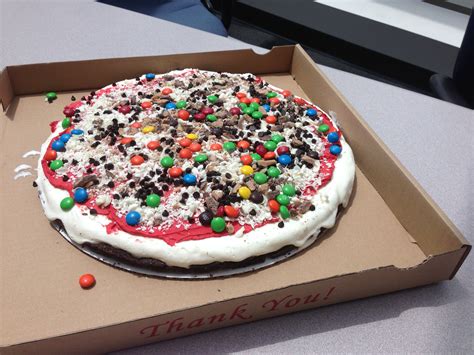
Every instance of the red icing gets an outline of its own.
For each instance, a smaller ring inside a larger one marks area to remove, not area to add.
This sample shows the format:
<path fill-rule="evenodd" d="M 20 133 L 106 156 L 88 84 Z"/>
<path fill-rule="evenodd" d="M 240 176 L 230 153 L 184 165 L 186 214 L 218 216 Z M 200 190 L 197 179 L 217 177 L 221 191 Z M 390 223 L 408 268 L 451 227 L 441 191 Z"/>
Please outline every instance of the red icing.
<path fill-rule="evenodd" d="M 212 237 L 221 237 L 227 235 L 227 232 L 219 233 L 215 233 L 208 227 L 203 226 L 198 223 L 190 224 L 186 221 L 181 221 L 180 227 L 175 226 L 179 223 L 174 223 L 171 227 L 166 230 L 159 230 L 155 228 L 152 232 L 128 225 L 125 220 L 125 216 L 119 217 L 116 210 L 110 205 L 104 209 L 99 208 L 95 203 L 95 196 L 89 196 L 89 199 L 82 205 L 90 209 L 95 209 L 98 214 L 106 216 L 111 221 L 106 227 L 107 234 L 110 234 L 121 230 L 130 234 L 148 238 L 155 238 L 163 240 L 169 245 L 173 245 L 179 242 L 191 240 L 200 240 Z M 321 182 L 319 186 L 307 186 L 303 192 L 304 195 L 313 195 L 330 181 L 334 170 L 334 164 L 337 158 L 329 152 L 330 142 L 326 141 L 324 154 L 320 158 L 320 172 Z M 54 187 L 68 191 L 71 197 L 73 196 L 73 184 L 67 181 L 63 181 L 62 176 L 58 176 L 55 172 L 49 168 L 48 163 L 43 157 L 41 162 L 44 173 L 49 181 Z M 241 226 L 238 222 L 232 222 L 236 232 L 243 227 L 245 233 L 269 223 L 273 223 L 279 220 L 278 218 L 273 218 L 253 227 L 250 225 L 245 225 Z M 329 118 L 322 112 L 323 122 L 330 126 L 330 131 L 337 131 L 341 134 L 333 125 Z M 318 110 L 315 106 L 301 98 L 295 98 L 293 101 L 300 105 L 308 105 Z M 113 90 L 113 86 L 96 91 L 96 95 L 100 96 Z M 78 101 L 67 106 L 75 109 L 84 103 Z M 51 140 L 49 144 L 49 149 L 54 140 L 67 131 L 72 129 L 72 126 L 67 130 L 63 131 Z M 56 130 L 58 121 L 54 121 L 50 123 L 52 132 Z M 183 226 L 188 225 L 188 230 Z M 171 193 L 170 190 L 165 197 Z"/>

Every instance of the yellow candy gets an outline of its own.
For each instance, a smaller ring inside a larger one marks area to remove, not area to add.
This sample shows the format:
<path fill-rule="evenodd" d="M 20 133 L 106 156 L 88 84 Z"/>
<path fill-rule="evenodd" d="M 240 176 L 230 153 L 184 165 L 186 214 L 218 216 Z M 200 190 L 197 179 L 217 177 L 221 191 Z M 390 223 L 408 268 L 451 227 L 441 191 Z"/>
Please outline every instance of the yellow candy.
<path fill-rule="evenodd" d="M 249 199 L 250 195 L 251 195 L 251 191 L 248 187 L 244 186 L 243 186 L 238 189 L 238 191 L 239 195 L 244 199 Z"/>
<path fill-rule="evenodd" d="M 253 173 L 253 169 L 252 167 L 248 165 L 245 165 L 241 167 L 240 170 L 244 175 L 251 175 Z"/>
<path fill-rule="evenodd" d="M 145 126 L 142 130 L 143 133 L 150 133 L 154 131 L 155 131 L 155 127 L 153 126 Z"/>
<path fill-rule="evenodd" d="M 187 134 L 186 137 L 189 139 L 194 140 L 198 138 L 198 135 L 193 133 L 189 133 L 191 134 Z"/>

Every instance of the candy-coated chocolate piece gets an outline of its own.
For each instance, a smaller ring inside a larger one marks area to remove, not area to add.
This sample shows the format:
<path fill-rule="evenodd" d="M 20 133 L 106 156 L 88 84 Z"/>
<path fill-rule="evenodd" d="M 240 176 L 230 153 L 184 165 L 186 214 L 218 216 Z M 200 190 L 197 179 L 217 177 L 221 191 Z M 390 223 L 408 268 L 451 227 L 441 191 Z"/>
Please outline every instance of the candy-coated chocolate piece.
<path fill-rule="evenodd" d="M 330 149 L 330 153 L 337 156 L 338 155 L 342 152 L 342 147 L 338 145 L 331 145 Z"/>
<path fill-rule="evenodd" d="M 150 81 L 154 79 L 155 78 L 155 74 L 151 73 L 147 73 L 145 76 L 146 80 Z"/>
<path fill-rule="evenodd" d="M 269 106 L 271 105 L 265 104 L 261 106 L 266 110 L 264 111 L 269 112 L 271 107 Z"/>
<path fill-rule="evenodd" d="M 69 211 L 74 205 L 74 199 L 70 197 L 65 197 L 67 198 L 62 199 L 60 203 L 60 205 L 61 209 L 65 211 Z"/>
<path fill-rule="evenodd" d="M 256 190 L 252 192 L 250 198 L 251 201 L 258 204 L 262 203 L 264 200 L 263 194 L 257 190 Z"/>
<path fill-rule="evenodd" d="M 276 151 L 278 155 L 290 154 L 290 150 L 288 146 L 281 146 L 279 147 L 278 147 Z"/>
<path fill-rule="evenodd" d="M 281 164 L 286 166 L 287 165 L 291 164 L 293 160 L 290 155 L 285 154 L 278 156 L 278 162 Z"/>
<path fill-rule="evenodd" d="M 215 144 L 211 144 L 210 149 L 215 151 L 219 151 L 222 150 L 222 145 L 218 143 L 213 143 Z"/>
<path fill-rule="evenodd" d="M 252 115 L 252 114 L 254 111 L 254 109 L 250 107 L 247 107 L 243 109 L 243 112 L 248 115 Z"/>
<path fill-rule="evenodd" d="M 229 110 L 229 111 L 231 115 L 240 115 L 242 111 L 241 110 L 241 109 L 237 107 L 234 107 Z"/>
<path fill-rule="evenodd" d="M 171 102 L 168 102 L 165 106 L 165 108 L 169 110 L 176 109 L 176 107 L 177 107 L 175 103 Z"/>
<path fill-rule="evenodd" d="M 192 140 L 191 139 L 186 137 L 187 138 L 183 138 L 179 140 L 179 142 L 180 146 L 184 147 L 188 147 L 192 144 Z"/>
<path fill-rule="evenodd" d="M 192 157 L 193 153 L 190 149 L 186 148 L 182 149 L 181 149 L 179 153 L 180 158 L 187 159 L 193 158 Z"/>
<path fill-rule="evenodd" d="M 272 97 L 274 98 L 270 98 L 269 101 L 272 106 L 278 105 L 280 102 L 280 100 L 276 97 Z"/>
<path fill-rule="evenodd" d="M 274 142 L 278 144 L 279 143 L 283 141 L 284 139 L 284 137 L 282 135 L 278 134 L 272 134 L 271 139 Z"/>
<path fill-rule="evenodd" d="M 274 116 L 267 116 L 265 119 L 265 121 L 269 124 L 275 124 L 277 122 L 277 118 Z"/>
<path fill-rule="evenodd" d="M 61 124 L 62 128 L 66 129 L 67 128 L 71 125 L 71 121 L 70 118 L 66 118 L 62 120 Z"/>
<path fill-rule="evenodd" d="M 71 133 L 74 135 L 81 135 L 85 132 L 83 130 L 79 129 L 75 129 L 71 130 Z"/>
<path fill-rule="evenodd" d="M 318 131 L 322 133 L 325 133 L 329 131 L 329 126 L 326 124 L 322 124 L 318 127 Z"/>
<path fill-rule="evenodd" d="M 245 140 L 242 140 L 237 143 L 237 147 L 243 149 L 248 149 L 250 147 L 250 143 L 249 142 Z"/>
<path fill-rule="evenodd" d="M 201 112 L 205 115 L 213 114 L 214 113 L 214 109 L 212 107 L 204 106 L 205 107 L 201 108 Z"/>
<path fill-rule="evenodd" d="M 198 121 L 201 121 L 205 119 L 206 117 L 206 115 L 204 113 L 200 112 L 193 114 L 193 118 Z"/>
<path fill-rule="evenodd" d="M 194 152 L 197 152 L 201 150 L 201 144 L 197 142 L 193 142 L 189 147 L 190 150 Z"/>
<path fill-rule="evenodd" d="M 290 203 L 290 197 L 284 194 L 280 194 L 276 196 L 276 199 L 279 204 L 282 205 L 286 206 L 287 205 Z"/>
<path fill-rule="evenodd" d="M 65 147 L 65 146 L 64 142 L 59 139 L 53 142 L 51 146 L 53 150 L 58 151 L 62 151 Z"/>
<path fill-rule="evenodd" d="M 135 226 L 136 225 L 140 222 L 141 216 L 139 212 L 135 211 L 131 211 L 127 213 L 126 218 L 126 223 L 131 226 Z"/>
<path fill-rule="evenodd" d="M 75 111 L 73 108 L 69 107 L 65 107 L 63 111 L 63 114 L 67 117 L 72 117 L 74 115 Z"/>
<path fill-rule="evenodd" d="M 283 90 L 281 94 L 286 98 L 287 97 L 291 95 L 292 95 L 291 91 L 287 90 Z"/>
<path fill-rule="evenodd" d="M 212 211 L 208 210 L 206 210 L 200 214 L 198 218 L 200 222 L 203 226 L 210 226 L 211 224 L 212 218 L 214 217 Z"/>
<path fill-rule="evenodd" d="M 260 155 L 261 156 L 262 156 L 268 151 L 263 144 L 258 145 L 255 149 L 256 153 Z"/>
<path fill-rule="evenodd" d="M 218 217 L 223 217 L 225 214 L 224 205 L 223 207 L 222 205 L 218 207 L 215 215 Z"/>
<path fill-rule="evenodd" d="M 186 139 L 187 138 L 191 140 L 196 140 L 198 137 L 198 135 L 194 133 L 190 133 L 186 135 Z"/>
<path fill-rule="evenodd" d="M 84 274 L 80 276 L 79 281 L 80 287 L 84 289 L 89 289 L 93 287 L 95 285 L 96 281 L 95 277 L 91 274 Z"/>
<path fill-rule="evenodd" d="M 170 177 L 174 178 L 178 178 L 179 177 L 183 174 L 183 170 L 181 168 L 177 167 L 171 167 L 168 172 L 170 176 Z"/>
<path fill-rule="evenodd" d="M 54 92 L 49 92 L 45 95 L 47 99 L 47 100 L 51 101 L 56 99 L 57 98 L 57 94 Z"/>
<path fill-rule="evenodd" d="M 153 126 L 145 126 L 142 130 L 142 132 L 146 134 L 146 133 L 150 133 L 155 131 L 155 127 Z"/>
<path fill-rule="evenodd" d="M 215 95 L 209 95 L 208 97 L 207 95 L 207 100 L 212 104 L 216 103 L 218 101 L 218 97 Z"/>
<path fill-rule="evenodd" d="M 243 173 L 245 175 L 249 175 L 253 174 L 253 168 L 249 165 L 245 165 L 240 168 L 241 173 Z"/>
<path fill-rule="evenodd" d="M 127 105 L 123 106 L 120 106 L 118 109 L 119 112 L 125 115 L 126 114 L 130 113 L 131 111 L 131 107 Z"/>
<path fill-rule="evenodd" d="M 199 154 L 195 156 L 194 161 L 198 163 L 202 163 L 208 160 L 208 156 L 205 154 Z"/>
<path fill-rule="evenodd" d="M 152 207 L 156 207 L 160 205 L 161 199 L 159 195 L 155 194 L 151 194 L 146 197 L 146 202 L 147 206 Z"/>
<path fill-rule="evenodd" d="M 259 110 L 260 104 L 259 106 L 258 102 L 254 101 L 256 99 L 252 99 L 252 101 L 249 105 L 249 107 L 253 109 L 255 111 Z"/>
<path fill-rule="evenodd" d="M 277 94 L 278 93 L 272 91 L 268 92 L 266 96 L 269 98 L 272 98 L 277 96 Z"/>
<path fill-rule="evenodd" d="M 151 141 L 147 143 L 147 148 L 151 150 L 156 150 L 161 145 L 159 141 Z"/>
<path fill-rule="evenodd" d="M 241 160 L 242 164 L 246 165 L 250 165 L 252 163 L 253 159 L 250 155 L 243 155 L 240 158 L 240 162 Z"/>
<path fill-rule="evenodd" d="M 145 101 L 141 103 L 141 107 L 144 109 L 148 109 L 152 107 L 153 103 L 150 101 Z"/>
<path fill-rule="evenodd" d="M 271 160 L 275 159 L 276 155 L 275 152 L 271 151 L 270 151 L 266 153 L 265 153 L 263 157 L 266 160 Z"/>
<path fill-rule="evenodd" d="M 131 127 L 135 128 L 139 128 L 143 125 L 139 122 L 135 122 L 131 124 Z"/>
<path fill-rule="evenodd" d="M 49 149 L 48 149 L 45 154 L 44 157 L 45 160 L 50 161 L 55 160 L 57 157 L 57 152 L 55 150 Z"/>
<path fill-rule="evenodd" d="M 172 93 L 174 91 L 170 88 L 165 88 L 162 90 L 162 94 L 164 95 L 168 95 Z"/>
<path fill-rule="evenodd" d="M 237 92 L 236 95 L 236 97 L 240 99 L 243 98 L 247 97 L 247 94 L 242 92 Z"/>
<path fill-rule="evenodd" d="M 256 153 L 252 153 L 250 154 L 252 158 L 254 161 L 258 161 L 262 159 L 262 156 L 260 154 Z"/>
<path fill-rule="evenodd" d="M 313 116 L 317 115 L 317 111 L 315 109 L 311 108 L 307 110 L 306 113 L 309 116 Z"/>
<path fill-rule="evenodd" d="M 191 114 L 187 111 L 182 109 L 178 111 L 178 117 L 183 120 L 188 120 L 190 115 Z"/>
<path fill-rule="evenodd" d="M 130 160 L 131 164 L 134 165 L 141 165 L 145 161 L 143 157 L 139 155 L 137 155 L 133 156 Z"/>
<path fill-rule="evenodd" d="M 339 140 L 339 134 L 336 132 L 330 132 L 327 136 L 328 141 L 332 143 L 337 143 Z"/>
<path fill-rule="evenodd" d="M 254 174 L 254 181 L 258 184 L 260 185 L 266 183 L 268 181 L 268 177 L 264 173 L 258 172 Z"/>
<path fill-rule="evenodd" d="M 295 195 L 296 193 L 296 189 L 294 185 L 290 184 L 285 184 L 282 188 L 282 192 L 287 196 L 291 197 Z"/>
<path fill-rule="evenodd" d="M 225 205 L 224 208 L 225 215 L 231 218 L 237 218 L 239 215 L 239 210 L 230 205 Z"/>
<path fill-rule="evenodd" d="M 169 156 L 166 156 L 162 158 L 160 162 L 163 168 L 169 168 L 173 166 L 174 164 L 174 160 L 173 158 Z"/>
<path fill-rule="evenodd" d="M 72 136 L 71 134 L 65 133 L 66 134 L 62 134 L 60 137 L 60 139 L 63 143 L 67 143 L 70 139 Z"/>
<path fill-rule="evenodd" d="M 239 195 L 244 199 L 249 199 L 251 195 L 251 191 L 247 186 L 243 186 L 238 189 L 238 191 Z"/>
<path fill-rule="evenodd" d="M 223 145 L 224 150 L 226 150 L 228 152 L 232 152 L 236 150 L 236 144 L 233 142 L 225 142 Z"/>
<path fill-rule="evenodd" d="M 197 182 L 197 177 L 195 175 L 191 174 L 185 174 L 183 177 L 183 182 L 187 185 L 195 185 Z"/>
<path fill-rule="evenodd" d="M 53 171 L 57 170 L 63 166 L 63 161 L 61 160 L 53 160 L 52 162 L 51 160 L 50 167 L 52 171 L 53 169 Z"/>
<path fill-rule="evenodd" d="M 242 103 L 241 101 L 238 105 L 241 110 L 243 110 L 249 106 L 245 103 L 243 101 Z"/>
<path fill-rule="evenodd" d="M 226 227 L 226 223 L 224 219 L 221 217 L 214 217 L 211 221 L 211 227 L 214 232 L 219 233 L 224 231 Z"/>
<path fill-rule="evenodd" d="M 279 212 L 280 208 L 280 204 L 275 200 L 274 201 L 273 199 L 268 201 L 268 205 L 271 211 L 272 212 L 274 213 Z"/>
<path fill-rule="evenodd" d="M 267 172 L 268 176 L 273 177 L 278 177 L 281 173 L 281 172 L 278 168 L 274 166 L 270 166 L 267 170 Z"/>
<path fill-rule="evenodd" d="M 178 109 L 182 109 L 186 107 L 187 106 L 187 102 L 184 100 L 178 100 L 180 101 L 176 102 L 176 106 Z"/>
<path fill-rule="evenodd" d="M 218 117 L 213 114 L 208 114 L 207 116 L 206 114 L 206 119 L 211 122 L 213 122 L 217 121 Z"/>
<path fill-rule="evenodd" d="M 121 144 L 125 145 L 131 143 L 134 139 L 131 137 L 123 137 L 122 139 L 121 137 L 120 144 Z"/>
<path fill-rule="evenodd" d="M 290 213 L 287 207 L 282 205 L 279 210 L 280 212 L 281 217 L 284 219 L 286 219 L 290 217 Z"/>
<path fill-rule="evenodd" d="M 88 193 L 86 189 L 81 187 L 78 187 L 74 192 L 74 199 L 76 202 L 81 203 L 85 202 L 88 198 Z"/>
<path fill-rule="evenodd" d="M 255 112 L 252 112 L 251 116 L 253 117 L 251 118 L 257 119 L 261 119 L 263 116 L 262 112 L 258 111 L 253 111 Z"/>
<path fill-rule="evenodd" d="M 241 97 L 240 102 L 245 104 L 248 105 L 252 102 L 251 101 L 249 98 L 245 97 L 243 98 L 242 99 Z"/>
<path fill-rule="evenodd" d="M 275 142 L 271 140 L 272 141 L 268 141 L 264 143 L 264 147 L 269 151 L 274 151 L 277 147 L 277 143 L 275 143 Z"/>

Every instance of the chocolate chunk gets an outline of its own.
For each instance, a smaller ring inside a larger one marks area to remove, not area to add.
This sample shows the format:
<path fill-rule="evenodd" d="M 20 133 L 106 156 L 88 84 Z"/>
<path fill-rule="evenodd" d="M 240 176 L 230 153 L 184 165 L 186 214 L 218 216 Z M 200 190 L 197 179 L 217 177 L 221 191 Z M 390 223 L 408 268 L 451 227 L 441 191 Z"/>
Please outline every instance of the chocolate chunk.
<path fill-rule="evenodd" d="M 249 199 L 253 202 L 259 204 L 263 202 L 264 198 L 261 192 L 257 191 L 253 191 L 251 194 Z"/>
<path fill-rule="evenodd" d="M 262 167 L 266 167 L 274 165 L 276 165 L 277 161 L 275 160 L 259 160 L 258 162 L 257 160 L 257 165 L 261 166 Z"/>
<path fill-rule="evenodd" d="M 74 182 L 73 186 L 74 188 L 81 187 L 89 187 L 99 182 L 97 176 L 94 174 L 90 175 L 85 175 L 79 178 Z"/>

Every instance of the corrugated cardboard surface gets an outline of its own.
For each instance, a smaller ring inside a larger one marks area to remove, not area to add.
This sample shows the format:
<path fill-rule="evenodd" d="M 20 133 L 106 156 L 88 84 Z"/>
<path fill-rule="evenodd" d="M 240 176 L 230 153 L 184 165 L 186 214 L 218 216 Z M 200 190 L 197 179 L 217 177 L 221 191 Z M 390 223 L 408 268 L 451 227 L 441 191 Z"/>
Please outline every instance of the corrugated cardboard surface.
<path fill-rule="evenodd" d="M 394 214 L 396 201 L 389 206 L 372 185 L 381 183 L 371 165 L 363 160 L 364 144 L 373 144 L 378 150 L 377 142 L 361 142 L 364 133 L 357 133 L 352 140 L 349 126 L 356 126 L 348 121 L 344 127 L 359 164 L 370 174 L 371 181 L 358 169 L 352 200 L 336 225 L 310 249 L 279 265 L 250 274 L 222 279 L 199 281 L 176 281 L 147 278 L 111 268 L 83 254 L 68 243 L 51 228 L 41 209 L 31 177 L 13 180 L 14 168 L 21 163 L 35 165 L 37 157 L 22 159 L 23 153 L 39 147 L 49 133 L 49 121 L 61 119 L 62 108 L 70 101 L 71 94 L 79 98 L 86 92 L 61 92 L 53 104 L 46 103 L 42 94 L 20 96 L 15 98 L 1 121 L 1 161 L 0 200 L 2 300 L 1 308 L 2 320 L 1 342 L 5 345 L 21 343 L 94 329 L 210 304 L 249 296 L 347 274 L 394 265 L 401 268 L 414 267 L 423 262 L 429 254 L 454 251 L 460 248 L 463 243 L 435 211 L 427 213 L 436 217 L 433 223 L 441 225 L 450 232 L 441 236 L 433 234 L 433 246 L 439 240 L 447 240 L 442 246 L 421 248 L 418 243 L 425 243 L 423 237 L 418 242 L 419 233 L 409 233 Z M 319 74 L 308 66 L 304 56 L 296 59 L 291 51 L 277 63 L 271 65 L 275 68 L 288 68 L 288 72 L 261 76 L 277 86 L 289 89 L 300 96 L 312 98 L 318 105 L 317 94 L 305 92 L 298 84 L 294 77 L 307 88 L 296 69 L 290 74 L 290 64 L 300 60 L 299 68 L 314 76 Z M 396 284 L 372 289 L 367 281 L 351 290 L 347 289 L 334 300 L 344 300 L 397 289 Z M 412 282 L 399 283 L 401 288 L 448 278 L 452 272 L 452 265 L 443 270 L 437 263 L 434 274 L 414 273 Z M 206 55 L 195 55 L 198 68 L 225 70 L 240 56 L 224 54 L 223 64 L 214 67 L 205 61 Z M 98 283 L 92 290 L 84 291 L 78 285 L 78 277 L 86 272 L 95 274 Z M 9 73 L 17 79 L 15 90 L 28 93 L 28 78 L 19 67 Z M 169 70 L 183 63 L 179 59 L 167 57 L 160 67 Z M 255 74 L 264 70 L 264 61 L 270 58 L 253 54 L 256 62 Z M 342 107 L 340 102 L 333 101 L 329 106 L 321 105 L 326 110 L 338 108 L 339 118 Z M 82 70 L 97 67 L 96 63 L 80 62 L 77 68 Z M 235 65 L 235 71 L 249 71 L 250 65 Z M 67 89 L 74 85 L 73 77 L 62 86 Z M 43 83 L 31 83 L 38 90 L 45 90 Z M 115 75 L 113 79 L 105 73 L 107 80 L 112 81 L 126 78 Z M 382 160 L 374 162 L 381 170 L 385 166 Z M 394 177 L 394 184 L 404 177 L 403 173 Z M 130 60 L 129 67 L 137 64 L 136 60 Z M 322 78 L 318 84 L 323 90 L 324 82 Z M 394 161 L 386 161 L 390 168 L 394 165 Z M 459 258 L 461 253 L 446 258 Z M 422 213 L 427 207 L 421 203 Z M 70 74 L 75 78 L 79 71 Z M 158 63 L 159 58 L 149 63 Z M 59 82 L 57 77 L 50 82 Z"/>

